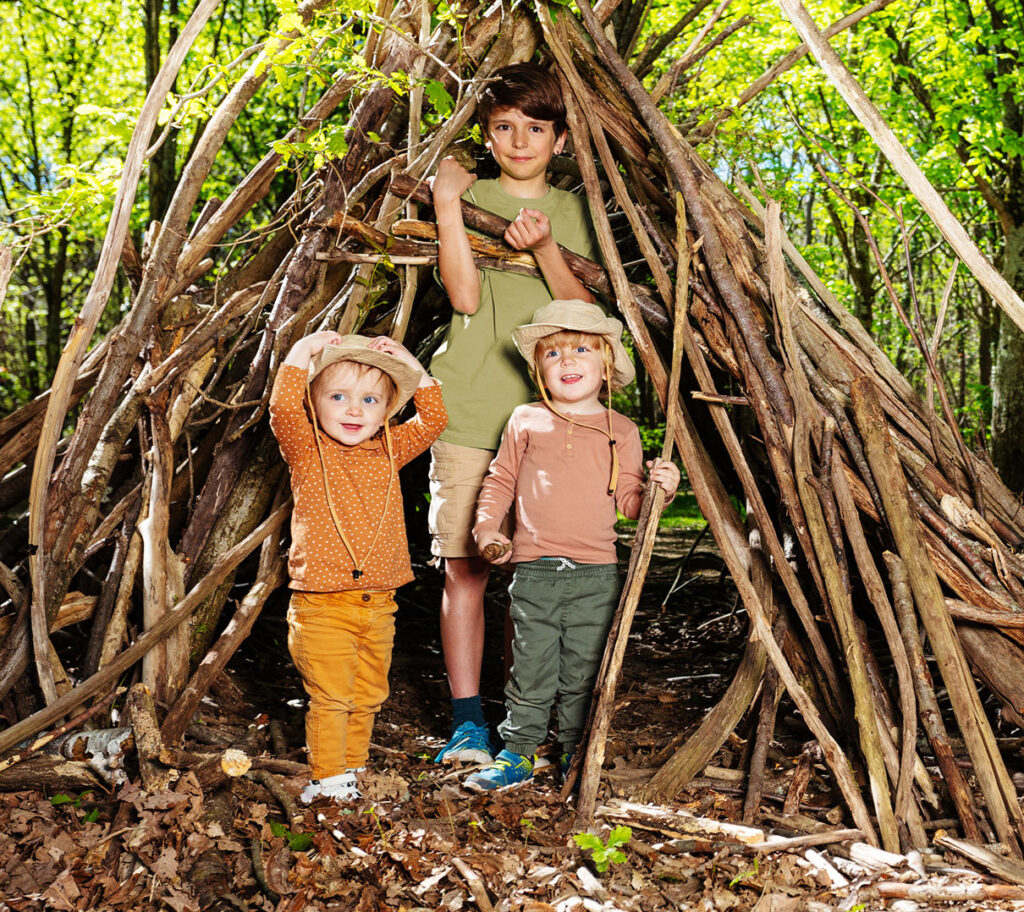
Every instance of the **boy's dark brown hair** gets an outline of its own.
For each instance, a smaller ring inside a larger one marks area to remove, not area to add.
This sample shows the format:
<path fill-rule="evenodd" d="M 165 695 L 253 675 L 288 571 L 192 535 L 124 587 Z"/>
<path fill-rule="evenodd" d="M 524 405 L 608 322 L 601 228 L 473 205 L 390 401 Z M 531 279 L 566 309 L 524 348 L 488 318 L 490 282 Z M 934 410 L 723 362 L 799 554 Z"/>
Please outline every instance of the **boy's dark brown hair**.
<path fill-rule="evenodd" d="M 556 136 L 567 131 L 565 102 L 557 76 L 537 65 L 530 63 L 521 63 L 504 67 L 495 74 L 496 79 L 485 87 L 478 100 L 478 117 L 486 135 L 494 110 L 513 107 L 532 119 L 552 121 Z"/>

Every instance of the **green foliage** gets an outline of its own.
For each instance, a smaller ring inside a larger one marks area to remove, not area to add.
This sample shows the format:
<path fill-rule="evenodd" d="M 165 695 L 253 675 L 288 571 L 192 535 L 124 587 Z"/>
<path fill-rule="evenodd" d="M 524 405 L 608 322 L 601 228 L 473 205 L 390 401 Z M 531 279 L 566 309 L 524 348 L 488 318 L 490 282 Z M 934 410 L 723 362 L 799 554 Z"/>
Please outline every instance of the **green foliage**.
<path fill-rule="evenodd" d="M 55 807 L 68 804 L 79 809 L 85 800 L 89 799 L 93 794 L 91 790 L 87 790 L 76 796 L 72 796 L 65 793 L 58 793 L 50 797 L 50 804 Z"/>
<path fill-rule="evenodd" d="M 618 848 L 628 844 L 631 838 L 631 828 L 625 825 L 615 826 L 609 835 L 607 842 L 602 841 L 600 837 L 590 833 L 574 834 L 573 839 L 582 850 L 591 852 L 591 859 L 596 870 L 600 873 L 605 873 L 611 864 L 618 864 L 626 861 L 626 855 Z"/>
<path fill-rule="evenodd" d="M 82 306 L 108 222 L 130 136 L 147 92 L 144 20 L 113 0 L 91 0 L 86 4 L 58 0 L 45 4 L 0 4 L 0 35 L 6 52 L 0 59 L 0 242 L 13 249 L 15 268 L 0 314 L 0 416 L 15 408 L 47 386 L 70 322 Z M 175 153 L 174 171 L 180 173 L 186 155 L 214 111 L 262 51 L 267 82 L 241 113 L 203 187 L 203 198 L 225 198 L 241 179 L 293 125 L 301 110 L 339 77 L 353 73 L 370 84 L 377 76 L 358 65 L 375 7 L 369 0 L 341 0 L 303 23 L 294 0 L 226 0 L 191 49 L 158 120 L 163 143 Z M 290 171 L 306 171 L 347 150 L 342 125 L 349 112 L 346 103 L 311 136 L 281 145 Z M 295 186 L 295 177 L 282 176 L 265 200 L 251 211 L 227 240 L 262 232 Z M 144 169 L 132 220 L 132 236 L 138 248 L 149 222 L 148 171 Z M 96 338 L 117 321 L 129 305 L 130 290 L 120 273 Z M 185 19 L 162 10 L 159 25 L 159 58 L 166 56 L 170 27 L 180 29 Z"/>
<path fill-rule="evenodd" d="M 347 152 L 348 145 L 344 135 L 344 129 L 341 125 L 328 123 L 320 126 L 304 140 L 299 142 L 291 142 L 283 140 L 277 140 L 272 143 L 272 150 L 282 157 L 277 170 L 283 170 L 290 167 L 296 159 L 314 169 L 319 169 L 329 157 L 342 156 Z"/>
<path fill-rule="evenodd" d="M 520 826 L 523 828 L 524 834 L 524 848 L 529 846 L 529 842 L 530 836 L 534 833 L 536 826 L 533 820 L 525 816 L 519 819 Z"/>
<path fill-rule="evenodd" d="M 753 867 L 737 874 L 729 883 L 729 887 L 732 888 L 745 880 L 756 876 L 759 872 L 759 859 L 755 856 L 753 863 Z"/>
<path fill-rule="evenodd" d="M 944 283 L 951 267 L 946 244 L 901 180 L 881 157 L 874 143 L 814 62 L 806 57 L 742 107 L 734 107 L 744 89 L 799 42 L 794 29 L 776 6 L 735 0 L 711 34 L 748 14 L 754 20 L 683 74 L 674 93 L 662 105 L 685 131 L 714 124 L 714 140 L 700 147 L 720 175 L 740 177 L 761 199 L 774 198 L 782 204 L 784 229 L 824 283 L 861 320 L 900 371 L 923 390 L 924 370 L 921 356 L 883 287 L 881 270 L 850 207 L 865 214 L 900 303 L 908 314 L 914 314 L 913 286 L 928 337 L 933 330 Z M 1005 242 L 999 226 L 1006 215 L 990 208 L 992 199 L 1019 200 L 1024 192 L 1024 120 L 1024 69 L 1021 52 L 1024 27 L 1018 7 L 1000 1 L 986 5 L 967 0 L 923 5 L 897 1 L 835 37 L 831 43 L 935 187 L 997 265 Z M 943 328 L 939 365 L 963 428 L 983 426 L 991 414 L 979 345 L 994 345 L 979 338 L 978 319 L 993 309 L 972 280 L 958 281 Z M 707 21 L 710 10 L 699 16 L 656 63 L 651 82 L 662 76 Z M 689 6 L 670 1 L 653 7 L 647 29 L 653 37 L 667 30 Z M 850 12 L 849 5 L 823 0 L 811 10 L 820 27 Z M 824 187 L 814 167 L 826 171 L 837 192 Z M 903 245 L 909 236 L 911 287 Z"/>
<path fill-rule="evenodd" d="M 448 24 L 455 30 L 461 40 L 463 21 L 467 18 L 468 13 L 461 11 L 458 6 L 450 4 L 445 0 L 440 0 L 432 13 L 432 26 L 436 26 L 442 23 Z"/>
<path fill-rule="evenodd" d="M 313 842 L 311 833 L 293 833 L 290 828 L 277 821 L 269 821 L 268 824 L 272 834 L 276 837 L 285 839 L 289 849 L 295 852 L 304 852 L 311 848 Z"/>
<path fill-rule="evenodd" d="M 430 79 L 425 81 L 424 86 L 424 92 L 430 102 L 439 116 L 443 118 L 450 114 L 454 106 L 454 100 L 443 84 L 436 80 Z"/>

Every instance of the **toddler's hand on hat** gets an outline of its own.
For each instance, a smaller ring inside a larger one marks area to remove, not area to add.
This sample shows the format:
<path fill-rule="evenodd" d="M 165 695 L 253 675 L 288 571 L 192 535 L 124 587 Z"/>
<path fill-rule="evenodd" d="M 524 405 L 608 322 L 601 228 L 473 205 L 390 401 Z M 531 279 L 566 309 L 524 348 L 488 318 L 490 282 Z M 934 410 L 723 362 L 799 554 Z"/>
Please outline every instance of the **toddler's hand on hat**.
<path fill-rule="evenodd" d="M 371 339 L 368 344 L 369 348 L 386 353 L 392 356 L 420 372 L 420 387 L 429 385 L 433 382 L 420 363 L 410 351 L 401 343 L 387 336 L 379 336 Z"/>
<path fill-rule="evenodd" d="M 673 462 L 660 459 L 646 461 L 649 471 L 650 479 L 659 485 L 666 494 L 666 503 L 674 498 L 680 479 L 680 472 L 678 468 Z"/>
<path fill-rule="evenodd" d="M 459 203 L 463 194 L 476 182 L 477 178 L 456 161 L 455 157 L 447 156 L 441 160 L 436 176 L 427 179 L 431 187 L 434 205 L 447 205 Z"/>
<path fill-rule="evenodd" d="M 553 242 L 551 232 L 550 220 L 542 211 L 535 209 L 523 208 L 505 231 L 504 238 L 509 245 L 520 250 L 534 250 Z"/>
<path fill-rule="evenodd" d="M 343 337 L 335 331 L 320 331 L 304 337 L 297 342 L 289 351 L 284 363 L 303 368 L 308 367 L 310 361 L 320 353 L 327 345 L 342 344 Z"/>

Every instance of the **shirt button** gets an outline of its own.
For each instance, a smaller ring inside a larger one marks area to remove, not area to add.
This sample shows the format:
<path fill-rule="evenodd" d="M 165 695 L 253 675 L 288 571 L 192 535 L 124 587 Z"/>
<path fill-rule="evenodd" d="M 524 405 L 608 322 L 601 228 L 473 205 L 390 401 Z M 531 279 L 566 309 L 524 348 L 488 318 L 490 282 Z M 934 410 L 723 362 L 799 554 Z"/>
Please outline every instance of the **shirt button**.
<path fill-rule="evenodd" d="M 366 602 L 370 601 L 370 597 L 369 593 L 364 592 L 362 595 L 362 602 Z"/>

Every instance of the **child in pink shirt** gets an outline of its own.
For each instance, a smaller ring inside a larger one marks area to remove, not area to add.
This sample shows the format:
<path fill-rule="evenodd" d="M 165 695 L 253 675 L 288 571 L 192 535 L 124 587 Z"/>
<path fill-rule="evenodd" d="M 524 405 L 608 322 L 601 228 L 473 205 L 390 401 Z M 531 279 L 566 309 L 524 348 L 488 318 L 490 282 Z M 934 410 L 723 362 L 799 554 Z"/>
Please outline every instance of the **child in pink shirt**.
<path fill-rule="evenodd" d="M 533 322 L 513 331 L 516 346 L 530 365 L 543 401 L 520 406 L 513 412 L 480 493 L 474 534 L 481 553 L 504 550 L 497 562 L 514 561 L 516 568 L 510 588 L 514 663 L 505 692 L 507 716 L 498 728 L 506 744 L 492 765 L 468 777 L 466 786 L 480 791 L 521 783 L 532 776 L 534 751 L 546 737 L 550 709 L 556 701 L 563 772 L 579 740 L 620 587 L 615 554 L 616 509 L 629 518 L 638 517 L 644 490 L 641 442 L 635 424 L 600 401 L 601 391 L 628 385 L 635 372 L 621 341 L 622 324 L 591 303 L 556 300 L 536 311 Z M 679 483 L 679 470 L 672 462 L 649 461 L 650 475 L 671 500 Z M 511 543 L 500 531 L 501 520 L 514 503 L 516 522 Z"/>

